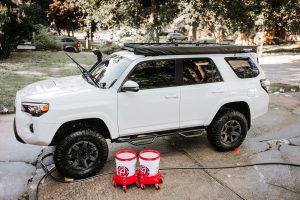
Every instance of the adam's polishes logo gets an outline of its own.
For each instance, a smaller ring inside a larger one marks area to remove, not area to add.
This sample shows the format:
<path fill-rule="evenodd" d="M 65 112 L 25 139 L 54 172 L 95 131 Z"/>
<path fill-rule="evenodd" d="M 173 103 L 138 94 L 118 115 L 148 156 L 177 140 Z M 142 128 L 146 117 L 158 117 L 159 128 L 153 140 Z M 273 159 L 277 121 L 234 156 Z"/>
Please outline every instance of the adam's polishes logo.
<path fill-rule="evenodd" d="M 117 174 L 122 177 L 127 177 L 129 173 L 129 172 L 128 168 L 123 166 L 119 166 L 118 169 Z"/>
<path fill-rule="evenodd" d="M 141 174 L 148 176 L 149 174 L 149 169 L 145 166 L 142 165 L 139 170 Z"/>

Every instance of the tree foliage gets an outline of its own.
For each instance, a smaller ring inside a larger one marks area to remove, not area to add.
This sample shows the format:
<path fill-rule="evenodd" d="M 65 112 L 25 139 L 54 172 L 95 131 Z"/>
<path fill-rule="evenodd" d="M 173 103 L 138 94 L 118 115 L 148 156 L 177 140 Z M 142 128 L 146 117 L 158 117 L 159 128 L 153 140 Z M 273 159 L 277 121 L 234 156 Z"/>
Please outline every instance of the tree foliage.
<path fill-rule="evenodd" d="M 13 45 L 20 39 L 22 39 L 30 34 L 31 30 L 32 27 L 30 26 L 29 21 L 26 17 L 26 14 L 22 11 L 24 10 L 18 10 L 11 6 L 6 4 L 5 5 L 0 3 L 0 58 L 7 58 L 9 55 Z"/>
<path fill-rule="evenodd" d="M 296 32 L 300 30 L 300 0 L 264 0 L 260 1 L 261 14 L 263 15 L 264 21 L 264 25 L 269 26 L 276 24 L 279 26 L 284 27 L 291 33 L 298 33 Z"/>
<path fill-rule="evenodd" d="M 159 40 L 158 34 L 163 26 L 170 22 L 176 17 L 179 12 L 179 0 L 118 0 L 114 1 L 110 0 L 105 1 L 103 0 L 73 0 L 81 9 L 83 13 L 87 14 L 87 22 L 93 21 L 101 28 L 105 29 L 115 27 L 121 25 L 125 25 L 130 26 L 136 28 L 140 28 L 142 27 L 147 28 L 150 38 L 150 40 L 155 41 Z"/>
<path fill-rule="evenodd" d="M 277 25 L 284 27 L 292 32 L 299 31 L 300 25 L 300 0 L 221 0 L 217 1 L 211 0 L 188 0 L 183 3 L 182 13 L 186 16 L 187 22 L 191 25 L 196 26 L 200 25 L 207 28 L 217 37 L 224 37 L 237 31 L 243 33 L 248 37 L 254 34 L 258 24 L 261 26 L 267 26 L 271 27 Z M 257 23 L 260 19 L 264 22 Z"/>
<path fill-rule="evenodd" d="M 59 33 L 60 36 L 61 30 L 67 30 L 69 36 L 70 32 L 80 28 L 81 24 L 82 24 L 84 15 L 83 14 L 79 9 L 79 7 L 74 3 L 64 0 L 53 0 L 53 3 L 49 5 L 48 16 L 49 16 L 49 20 L 54 23 L 58 33 Z"/>
<path fill-rule="evenodd" d="M 49 4 L 53 1 L 51 0 L 22 0 L 22 1 L 24 4 L 20 6 L 20 9 L 23 9 L 26 14 L 27 17 L 33 25 L 40 24 L 45 26 L 49 26 L 48 13 Z"/>

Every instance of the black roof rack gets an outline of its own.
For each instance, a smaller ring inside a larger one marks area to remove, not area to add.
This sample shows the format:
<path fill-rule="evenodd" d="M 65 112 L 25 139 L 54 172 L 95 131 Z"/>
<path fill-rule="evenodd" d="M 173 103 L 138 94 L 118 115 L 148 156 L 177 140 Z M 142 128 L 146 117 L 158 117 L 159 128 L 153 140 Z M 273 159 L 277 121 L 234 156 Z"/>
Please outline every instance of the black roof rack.
<path fill-rule="evenodd" d="M 242 46 L 222 44 L 210 43 L 125 43 L 122 49 L 134 52 L 134 54 L 139 55 L 149 56 L 170 55 L 178 55 L 199 54 L 217 54 L 234 53 L 257 52 L 257 46 Z"/>

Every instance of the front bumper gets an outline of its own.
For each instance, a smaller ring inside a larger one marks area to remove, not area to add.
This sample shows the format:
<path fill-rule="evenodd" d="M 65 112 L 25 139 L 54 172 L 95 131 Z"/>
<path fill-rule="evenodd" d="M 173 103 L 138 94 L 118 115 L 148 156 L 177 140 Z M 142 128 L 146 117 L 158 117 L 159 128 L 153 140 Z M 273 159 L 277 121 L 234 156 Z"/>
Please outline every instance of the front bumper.
<path fill-rule="evenodd" d="M 15 137 L 17 140 L 18 141 L 21 143 L 25 144 L 25 143 L 19 136 L 17 132 L 15 119 L 14 117 L 14 122 L 13 126 Z"/>
<path fill-rule="evenodd" d="M 22 111 L 21 110 L 21 99 L 17 93 L 16 101 L 15 102 L 16 110 L 14 124 L 14 128 L 15 136 L 18 141 L 22 143 L 31 144 L 35 145 L 48 146 L 51 142 L 54 136 L 61 124 L 53 123 L 49 123 L 49 113 L 46 113 L 39 117 L 34 117 L 29 114 Z"/>

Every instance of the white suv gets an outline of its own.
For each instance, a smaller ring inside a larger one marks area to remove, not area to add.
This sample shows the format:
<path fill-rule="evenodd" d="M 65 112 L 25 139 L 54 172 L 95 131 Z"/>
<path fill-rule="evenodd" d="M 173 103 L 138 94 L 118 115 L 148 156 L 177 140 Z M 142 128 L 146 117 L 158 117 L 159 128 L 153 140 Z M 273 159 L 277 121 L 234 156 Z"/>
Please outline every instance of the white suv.
<path fill-rule="evenodd" d="M 107 138 L 114 142 L 128 142 L 135 145 L 141 145 L 150 143 L 158 137 L 176 134 L 186 137 L 195 137 L 207 132 L 208 141 L 218 150 L 223 151 L 232 150 L 241 145 L 251 125 L 251 120 L 267 112 L 269 103 L 268 88 L 269 84 L 255 57 L 256 47 L 250 46 L 206 45 L 188 45 L 178 46 L 178 44 L 125 44 L 123 51 L 114 53 L 95 65 L 88 71 L 81 68 L 84 73 L 80 76 L 74 76 L 47 80 L 34 83 L 17 92 L 15 103 L 16 113 L 14 126 L 16 138 L 21 142 L 38 145 L 55 145 L 54 161 L 58 170 L 67 177 L 82 178 L 96 174 L 105 164 L 108 153 Z"/>

